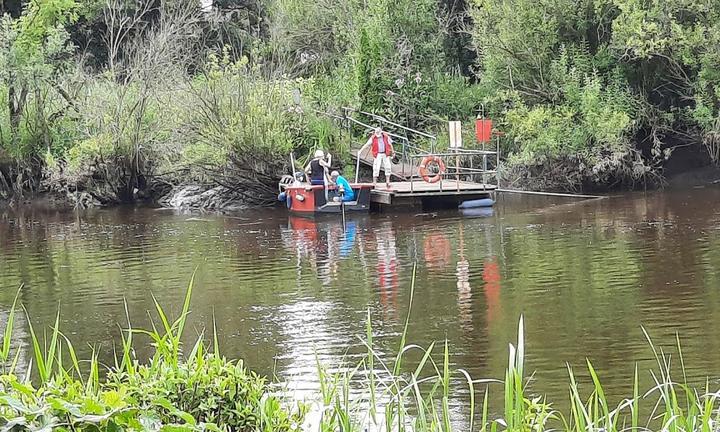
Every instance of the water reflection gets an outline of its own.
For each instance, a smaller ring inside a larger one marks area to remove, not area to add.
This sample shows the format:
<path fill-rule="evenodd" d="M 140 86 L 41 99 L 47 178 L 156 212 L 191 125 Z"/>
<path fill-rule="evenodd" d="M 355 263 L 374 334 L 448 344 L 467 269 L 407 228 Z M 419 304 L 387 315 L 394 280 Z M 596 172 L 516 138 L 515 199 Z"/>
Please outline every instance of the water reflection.
<path fill-rule="evenodd" d="M 484 290 L 487 309 L 487 321 L 489 327 L 498 320 L 501 319 L 500 291 L 501 287 L 500 282 L 501 278 L 498 264 L 495 257 L 491 257 L 484 260 L 482 279 L 484 283 Z"/>
<path fill-rule="evenodd" d="M 464 235 L 464 228 L 463 224 L 459 224 L 459 243 L 458 252 L 459 256 L 456 267 L 457 282 L 458 300 L 459 319 L 461 327 L 466 331 L 471 333 L 473 331 L 472 290 L 470 280 L 470 264 L 466 256 L 466 249 Z"/>
<path fill-rule="evenodd" d="M 378 279 L 378 285 L 383 314 L 386 321 L 398 319 L 398 292 L 399 288 L 398 261 L 395 232 L 391 223 L 387 221 L 380 224 L 373 230 L 377 256 L 376 274 Z"/>
<path fill-rule="evenodd" d="M 691 378 L 720 375 L 720 339 L 710 324 L 720 317 L 720 215 L 714 203 L 720 202 L 720 190 L 710 189 L 682 193 L 634 194 L 609 200 L 579 203 L 538 198 L 503 197 L 498 208 L 431 216 L 379 215 L 349 219 L 346 231 L 338 218 L 309 219 L 286 216 L 283 212 L 261 211 L 229 216 L 194 216 L 150 209 L 129 208 L 73 214 L 39 211 L 0 214 L 0 310 L 7 310 L 19 285 L 26 284 L 20 298 L 39 326 L 52 324 L 58 305 L 62 311 L 63 327 L 85 357 L 89 354 L 88 343 L 104 343 L 107 364 L 111 362 L 111 344 L 118 341 L 117 322 L 125 323 L 123 301 L 127 301 L 134 326 L 148 325 L 147 311 L 153 310 L 151 292 L 174 314 L 181 309 L 182 294 L 194 268 L 199 267 L 192 319 L 195 331 L 208 327 L 216 315 L 223 349 L 229 356 L 242 357 L 259 372 L 284 378 L 300 393 L 316 388 L 315 354 L 334 367 L 364 351 L 356 336 L 364 334 L 364 321 L 369 309 L 379 352 L 389 358 L 395 350 L 409 304 L 409 286 L 417 263 L 415 297 L 408 342 L 426 345 L 448 339 L 454 367 L 462 367 L 478 378 L 503 376 L 509 342 L 514 340 L 518 316 L 524 314 L 527 326 L 528 370 L 537 370 L 533 389 L 561 405 L 567 397 L 565 361 L 581 368 L 588 357 L 598 369 L 611 398 L 630 392 L 634 360 L 646 369 L 652 360 L 641 331 L 643 325 L 659 344 L 673 346 L 676 331 L 683 338 L 685 359 Z M 455 394 L 453 403 L 462 404 L 468 395 Z"/>

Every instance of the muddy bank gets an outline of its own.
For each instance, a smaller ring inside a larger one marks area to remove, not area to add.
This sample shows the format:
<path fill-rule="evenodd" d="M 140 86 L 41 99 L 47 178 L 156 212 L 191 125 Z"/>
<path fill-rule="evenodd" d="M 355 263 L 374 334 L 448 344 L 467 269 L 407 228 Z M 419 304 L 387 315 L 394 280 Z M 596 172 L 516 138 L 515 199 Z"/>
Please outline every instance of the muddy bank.
<path fill-rule="evenodd" d="M 242 210 L 255 207 L 265 207 L 274 203 L 274 198 L 270 198 L 263 204 L 247 201 L 247 191 L 226 186 L 188 184 L 173 187 L 155 188 L 138 193 L 133 199 L 121 202 L 103 200 L 88 192 L 71 192 L 61 193 L 47 191 L 22 197 L 4 198 L 0 197 L 0 209 L 26 207 L 47 210 L 65 210 L 110 207 L 126 204 L 146 204 L 181 210 L 218 212 Z M 696 168 L 668 176 L 660 185 L 648 187 L 648 189 L 666 188 L 675 190 L 690 189 L 720 184 L 720 167 L 707 166 L 700 168 Z M 531 190 L 552 190 L 543 186 L 541 182 L 529 182 L 524 189 Z"/>
<path fill-rule="evenodd" d="M 67 211 L 76 208 L 75 203 L 69 200 L 51 193 L 40 193 L 32 196 L 17 197 L 2 199 L 0 199 L 0 210 L 23 208 L 32 208 L 45 211 Z"/>
<path fill-rule="evenodd" d="M 32 208 L 40 210 L 55 211 L 109 207 L 113 207 L 125 204 L 137 204 L 158 205 L 162 207 L 183 210 L 224 211 L 236 211 L 258 206 L 249 205 L 236 193 L 232 190 L 222 186 L 212 187 L 196 185 L 185 185 L 170 189 L 167 193 L 156 196 L 140 198 L 126 202 L 103 202 L 87 192 L 60 194 L 52 192 L 44 192 L 28 196 L 0 199 L 0 209 L 27 208 Z"/>
<path fill-rule="evenodd" d="M 720 184 L 720 167 L 709 166 L 707 167 L 701 168 L 673 175 L 667 179 L 667 187 L 671 189 L 696 188 L 714 184 Z"/>

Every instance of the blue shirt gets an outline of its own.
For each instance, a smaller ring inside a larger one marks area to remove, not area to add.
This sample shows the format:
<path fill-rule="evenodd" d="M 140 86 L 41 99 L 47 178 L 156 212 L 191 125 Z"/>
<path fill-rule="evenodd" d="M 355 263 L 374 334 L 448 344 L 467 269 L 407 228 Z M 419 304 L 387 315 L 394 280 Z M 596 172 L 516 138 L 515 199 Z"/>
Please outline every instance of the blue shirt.
<path fill-rule="evenodd" d="M 347 180 L 343 176 L 338 176 L 335 182 L 338 188 L 344 188 L 344 201 L 353 201 L 355 197 L 354 192 Z"/>

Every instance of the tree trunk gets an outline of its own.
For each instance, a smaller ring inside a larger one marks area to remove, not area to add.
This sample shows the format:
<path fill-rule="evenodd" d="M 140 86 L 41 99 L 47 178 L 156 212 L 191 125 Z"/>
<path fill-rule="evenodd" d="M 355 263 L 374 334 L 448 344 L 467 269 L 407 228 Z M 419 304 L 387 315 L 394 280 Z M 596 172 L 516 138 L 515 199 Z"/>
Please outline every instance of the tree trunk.
<path fill-rule="evenodd" d="M 22 86 L 18 97 L 16 87 L 12 82 L 8 87 L 8 106 L 10 118 L 11 136 L 11 142 L 17 143 L 21 118 L 27 98 L 28 91 L 26 86 Z"/>

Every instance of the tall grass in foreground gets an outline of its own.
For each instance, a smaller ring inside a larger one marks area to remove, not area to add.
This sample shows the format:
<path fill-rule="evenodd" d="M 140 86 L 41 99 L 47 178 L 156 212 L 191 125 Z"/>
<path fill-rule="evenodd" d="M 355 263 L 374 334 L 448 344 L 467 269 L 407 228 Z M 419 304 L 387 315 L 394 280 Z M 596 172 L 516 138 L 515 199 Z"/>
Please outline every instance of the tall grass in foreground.
<path fill-rule="evenodd" d="M 679 337 L 676 341 L 682 381 L 671 378 L 671 357 L 655 346 L 643 328 L 644 334 L 655 356 L 656 369 L 648 371 L 655 385 L 642 393 L 639 387 L 639 372 L 636 364 L 633 380 L 633 393 L 615 405 L 608 399 L 599 376 L 591 362 L 587 360 L 587 372 L 591 379 L 590 387 L 581 388 L 574 371 L 568 363 L 569 408 L 564 412 L 557 411 L 544 397 L 530 396 L 529 380 L 525 373 L 524 319 L 519 319 L 517 343 L 509 345 L 508 365 L 503 379 L 473 379 L 465 369 L 452 369 L 447 340 L 441 345 L 441 355 L 436 355 L 436 342 L 424 347 L 406 343 L 414 292 L 413 283 L 409 308 L 396 356 L 387 364 L 374 347 L 372 323 L 368 312 L 365 340 L 366 353 L 363 359 L 344 372 L 331 374 L 318 363 L 322 408 L 319 430 L 323 432 L 339 431 L 348 432 L 376 431 L 397 432 L 501 431 L 534 432 L 547 431 L 592 432 L 660 431 L 665 432 L 720 432 L 720 391 L 710 391 L 709 380 L 701 390 L 688 385 Z M 461 390 L 468 394 L 469 403 L 460 426 L 451 422 L 450 394 Z M 402 368 L 405 358 L 410 351 L 419 351 L 421 359 L 413 369 Z M 491 399 L 502 401 L 502 412 L 490 412 L 489 403 Z"/>
<path fill-rule="evenodd" d="M 572 368 L 568 365 L 568 409 L 560 412 L 542 397 L 531 397 L 525 365 L 524 320 L 519 321 L 517 342 L 509 346 L 508 365 L 503 379 L 473 379 L 466 370 L 452 368 L 450 348 L 447 341 L 422 347 L 407 342 L 412 306 L 407 316 L 396 353 L 388 360 L 376 349 L 369 311 L 364 337 L 365 357 L 353 366 L 331 374 L 318 360 L 320 387 L 317 398 L 319 422 L 311 426 L 304 421 L 310 405 L 285 401 L 270 393 L 263 379 L 246 370 L 241 361 L 229 361 L 220 355 L 216 328 L 213 324 L 212 343 L 207 345 L 202 334 L 191 347 L 181 343 L 190 309 L 193 286 L 192 280 L 186 293 L 180 315 L 174 321 L 155 300 L 155 320 L 150 330 L 133 328 L 128 318 L 114 366 L 101 366 L 95 350 L 87 361 L 80 361 L 70 340 L 59 330 L 60 313 L 47 333 L 37 333 L 29 323 L 31 363 L 19 371 L 19 350 L 13 346 L 13 329 L 18 308 L 17 297 L 9 312 L 0 347 L 0 432 L 29 431 L 239 431 L 288 432 L 301 429 L 323 432 L 384 431 L 388 432 L 513 431 L 619 432 L 623 431 L 714 432 L 720 430 L 719 392 L 711 392 L 709 382 L 700 390 L 688 385 L 679 337 L 676 344 L 682 380 L 671 378 L 671 358 L 653 344 L 645 332 L 658 367 L 649 372 L 655 385 L 641 393 L 637 366 L 633 380 L 633 394 L 615 404 L 608 400 L 597 371 L 588 360 L 587 371 L 592 383 L 582 389 Z M 156 352 L 146 364 L 136 360 L 133 347 L 149 340 Z M 461 390 L 468 395 L 469 405 L 463 413 L 450 406 L 450 398 Z M 490 411 L 489 400 L 503 401 L 498 413 Z M 410 365 L 409 352 L 419 354 Z M 415 291 L 413 282 L 410 305 Z M 458 414 L 466 417 L 458 423 Z"/>
<path fill-rule="evenodd" d="M 212 347 L 205 343 L 204 335 L 200 335 L 192 346 L 186 348 L 181 342 L 189 313 L 193 284 L 191 279 L 179 317 L 173 321 L 155 299 L 156 318 L 150 330 L 133 328 L 128 318 L 127 328 L 122 331 L 121 351 L 116 353 L 114 365 L 107 367 L 100 363 L 97 351 L 93 350 L 89 361 L 80 362 L 71 342 L 59 329 L 60 313 L 56 316 L 54 324 L 43 339 L 36 333 L 28 317 L 32 359 L 26 370 L 18 370 L 19 348 L 13 356 L 12 338 L 18 297 L 9 312 L 0 348 L 0 432 L 31 431 L 100 431 L 107 432 L 130 431 L 240 431 L 287 432 L 299 429 L 306 407 L 300 403 L 292 406 L 269 392 L 264 380 L 246 369 L 241 361 L 230 361 L 220 355 L 216 329 L 213 328 Z M 138 336 L 148 338 L 155 352 L 147 363 L 140 363 L 133 353 Z"/>

